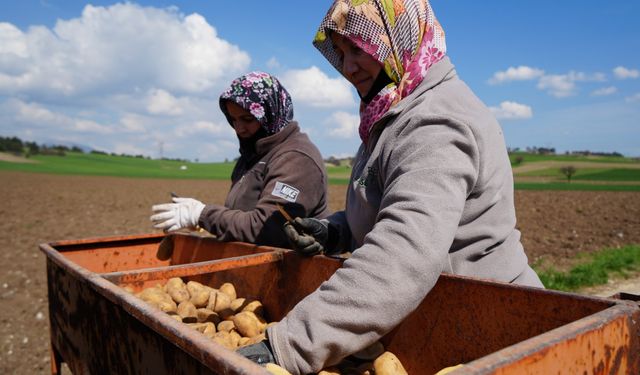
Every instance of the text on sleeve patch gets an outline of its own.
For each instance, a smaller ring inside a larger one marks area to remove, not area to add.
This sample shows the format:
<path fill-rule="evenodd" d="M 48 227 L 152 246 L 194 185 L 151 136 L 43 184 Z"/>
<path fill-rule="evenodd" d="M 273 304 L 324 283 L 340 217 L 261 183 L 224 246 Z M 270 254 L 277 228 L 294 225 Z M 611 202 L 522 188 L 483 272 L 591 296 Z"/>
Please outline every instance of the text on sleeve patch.
<path fill-rule="evenodd" d="M 276 182 L 273 190 L 272 195 L 282 198 L 290 202 L 295 202 L 300 191 L 296 188 L 287 184 L 280 182 Z"/>

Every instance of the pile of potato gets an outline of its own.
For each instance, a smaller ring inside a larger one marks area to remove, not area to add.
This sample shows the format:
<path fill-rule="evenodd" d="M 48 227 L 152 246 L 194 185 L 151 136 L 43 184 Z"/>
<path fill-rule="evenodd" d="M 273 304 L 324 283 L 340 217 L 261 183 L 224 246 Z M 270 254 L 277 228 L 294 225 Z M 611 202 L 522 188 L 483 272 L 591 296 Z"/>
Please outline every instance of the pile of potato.
<path fill-rule="evenodd" d="M 233 283 L 224 283 L 217 289 L 204 285 L 195 281 L 189 281 L 185 284 L 182 279 L 177 277 L 168 280 L 166 284 L 147 288 L 136 294 L 137 297 L 167 313 L 173 318 L 197 330 L 218 343 L 232 350 L 261 341 L 265 338 L 265 330 L 268 325 L 263 315 L 263 306 L 260 301 L 238 298 Z"/>
<path fill-rule="evenodd" d="M 189 281 L 185 284 L 181 278 L 172 278 L 164 285 L 159 284 L 143 290 L 135 295 L 146 302 L 165 312 L 178 321 L 184 323 L 220 344 L 232 350 L 262 341 L 265 337 L 265 329 L 276 322 L 265 322 L 263 304 L 259 301 L 238 297 L 234 285 L 227 282 L 216 289 L 194 281 Z M 354 374 L 361 375 L 407 375 L 406 371 L 398 359 L 393 353 L 386 351 L 381 343 L 377 342 L 369 347 L 351 356 L 335 366 L 321 370 L 318 375 Z M 277 375 L 290 373 L 275 364 L 268 364 L 265 369 Z"/>

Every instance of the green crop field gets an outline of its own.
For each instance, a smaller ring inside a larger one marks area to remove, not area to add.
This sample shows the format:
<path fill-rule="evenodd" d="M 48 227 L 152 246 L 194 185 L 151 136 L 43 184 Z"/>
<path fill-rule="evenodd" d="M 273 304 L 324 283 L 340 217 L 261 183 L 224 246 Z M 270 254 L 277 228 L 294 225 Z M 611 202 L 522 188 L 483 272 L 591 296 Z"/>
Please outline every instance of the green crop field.
<path fill-rule="evenodd" d="M 514 169 L 515 189 L 540 190 L 597 190 L 620 191 L 640 191 L 640 161 L 631 158 L 605 157 L 565 156 L 517 154 L 523 156 L 523 160 Z M 42 173 L 77 175 L 95 175 L 141 178 L 200 179 L 229 180 L 234 163 L 197 163 L 168 160 L 160 160 L 99 154 L 68 152 L 65 156 L 35 155 L 23 162 L 0 161 L 0 170 L 9 170 Z M 348 183 L 351 171 L 349 166 L 344 164 L 339 166 L 327 165 L 330 184 L 344 185 Z M 571 183 L 567 182 L 566 177 L 562 175 L 559 167 L 573 164 L 577 166 Z"/>
<path fill-rule="evenodd" d="M 576 175 L 573 179 L 578 180 L 605 181 L 635 181 L 640 182 L 640 169 L 612 169 L 608 170 L 586 170 L 581 173 Z"/>
<path fill-rule="evenodd" d="M 49 156 L 37 155 L 30 158 L 31 163 L 17 163 L 0 161 L 0 170 L 9 170 L 44 173 L 75 175 L 96 175 L 126 177 L 147 178 L 210 179 L 229 179 L 233 168 L 233 163 L 196 163 L 162 160 L 154 160 L 130 157 L 95 154 L 67 153 L 66 156 Z"/>
<path fill-rule="evenodd" d="M 624 277 L 636 274 L 640 269 L 640 246 L 634 245 L 628 245 L 621 248 L 605 249 L 587 256 L 583 256 L 581 260 L 578 264 L 568 271 L 559 271 L 552 268 L 533 265 L 546 288 L 567 291 L 574 291 L 584 287 L 606 284 L 610 277 L 615 276 L 620 276 Z"/>

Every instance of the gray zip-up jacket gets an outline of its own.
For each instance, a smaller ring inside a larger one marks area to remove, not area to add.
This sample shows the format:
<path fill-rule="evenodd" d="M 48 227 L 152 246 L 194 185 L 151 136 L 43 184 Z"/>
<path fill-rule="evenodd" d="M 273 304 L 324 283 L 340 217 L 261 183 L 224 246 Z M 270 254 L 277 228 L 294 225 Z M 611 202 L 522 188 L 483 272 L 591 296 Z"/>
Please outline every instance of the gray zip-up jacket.
<path fill-rule="evenodd" d="M 516 225 L 513 191 L 513 177 L 501 128 L 490 111 L 458 77 L 450 60 L 446 58 L 431 67 L 427 76 L 418 88 L 394 107 L 374 126 L 368 146 L 361 146 L 357 154 L 347 195 L 346 209 L 327 218 L 341 229 L 339 248 L 354 251 L 332 277 L 294 307 L 282 321 L 268 329 L 268 336 L 278 363 L 294 374 L 314 373 L 375 342 L 397 325 L 418 306 L 443 272 L 535 286 L 542 286 L 534 272 L 529 268 Z"/>
<path fill-rule="evenodd" d="M 297 122 L 293 121 L 276 134 L 261 139 L 256 142 L 256 154 L 254 160 L 239 159 L 233 172 L 232 185 L 226 199 L 224 206 L 212 204 L 206 205 L 199 218 L 199 225 L 223 241 L 241 241 L 271 246 L 290 247 L 282 228 L 285 218 L 278 212 L 276 204 L 281 204 L 291 216 L 323 218 L 329 214 L 327 203 L 327 178 L 323 160 L 319 151 L 304 133 L 300 132 Z"/>

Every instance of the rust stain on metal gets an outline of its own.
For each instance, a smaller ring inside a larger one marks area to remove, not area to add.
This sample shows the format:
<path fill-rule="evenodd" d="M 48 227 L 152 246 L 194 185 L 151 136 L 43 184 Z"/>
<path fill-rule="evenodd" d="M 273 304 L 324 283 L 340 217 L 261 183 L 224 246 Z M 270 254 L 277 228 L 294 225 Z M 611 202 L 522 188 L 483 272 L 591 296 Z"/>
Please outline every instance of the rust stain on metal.
<path fill-rule="evenodd" d="M 268 374 L 264 369 L 213 342 L 198 332 L 188 328 L 124 290 L 122 286 L 133 286 L 135 290 L 172 277 L 180 277 L 214 286 L 226 281 L 233 282 L 239 293 L 262 301 L 270 320 L 280 320 L 299 302 L 326 280 L 341 266 L 342 261 L 322 256 L 302 257 L 288 250 L 237 243 L 227 243 L 194 235 L 175 235 L 175 250 L 170 260 L 162 262 L 154 257 L 162 235 L 150 235 L 75 241 L 63 241 L 39 246 L 46 255 L 51 331 L 52 374 L 59 372 L 60 362 L 66 362 L 74 374 L 101 373 L 206 374 Z M 387 349 L 396 353 L 409 373 L 434 373 L 445 367 L 466 364 L 450 374 L 551 374 L 555 373 L 640 374 L 640 308 L 636 301 L 599 298 L 442 274 L 436 285 L 414 312 L 381 340 Z"/>
<path fill-rule="evenodd" d="M 133 283 L 150 280 L 166 280 L 173 277 L 185 277 L 237 268 L 249 267 L 270 262 L 276 262 L 282 260 L 282 251 L 275 251 L 277 252 L 264 253 L 204 262 L 157 268 L 146 269 L 142 274 L 140 271 L 127 271 L 102 274 L 104 278 L 116 284 L 124 284 Z"/>

